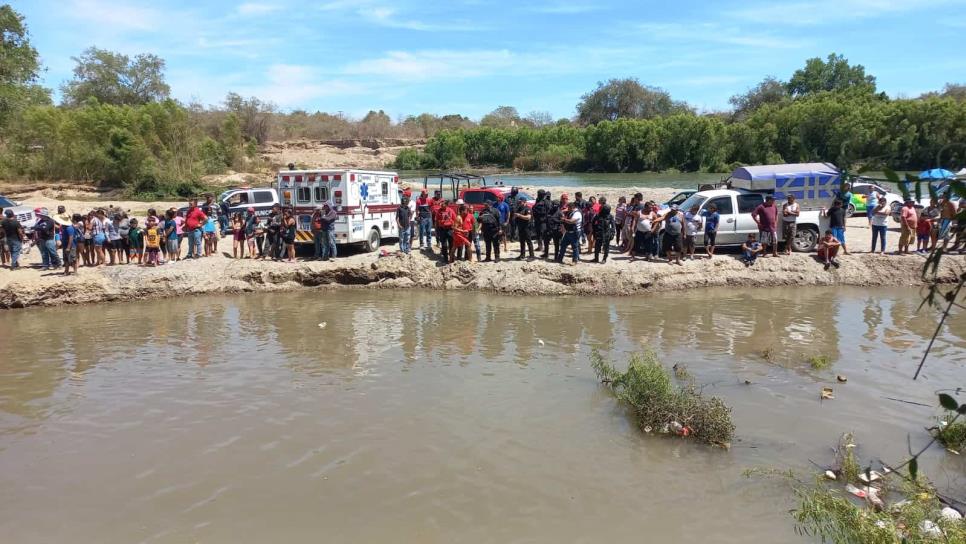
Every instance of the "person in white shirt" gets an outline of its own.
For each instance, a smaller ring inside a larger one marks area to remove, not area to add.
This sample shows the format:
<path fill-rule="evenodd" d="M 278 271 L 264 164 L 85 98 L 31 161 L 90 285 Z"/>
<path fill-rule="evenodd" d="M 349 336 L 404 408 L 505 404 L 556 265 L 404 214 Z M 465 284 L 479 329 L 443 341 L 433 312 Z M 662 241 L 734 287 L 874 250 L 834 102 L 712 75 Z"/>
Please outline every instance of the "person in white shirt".
<path fill-rule="evenodd" d="M 790 256 L 793 241 L 797 234 L 797 219 L 800 214 L 800 205 L 797 203 L 794 195 L 788 194 L 786 203 L 783 204 L 782 211 L 782 233 L 785 244 L 785 254 Z"/>
<path fill-rule="evenodd" d="M 695 205 L 690 210 L 685 213 L 685 229 L 684 250 L 686 254 L 686 258 L 693 260 L 694 256 L 697 235 L 703 228 L 703 219 L 699 213 L 699 206 Z"/>
<path fill-rule="evenodd" d="M 570 246 L 572 250 L 572 265 L 576 265 L 579 261 L 580 247 L 580 235 L 582 224 L 582 215 L 574 202 L 567 203 L 567 211 L 561 218 L 565 231 L 556 255 L 555 260 L 558 263 L 562 263 L 567 247 Z"/>

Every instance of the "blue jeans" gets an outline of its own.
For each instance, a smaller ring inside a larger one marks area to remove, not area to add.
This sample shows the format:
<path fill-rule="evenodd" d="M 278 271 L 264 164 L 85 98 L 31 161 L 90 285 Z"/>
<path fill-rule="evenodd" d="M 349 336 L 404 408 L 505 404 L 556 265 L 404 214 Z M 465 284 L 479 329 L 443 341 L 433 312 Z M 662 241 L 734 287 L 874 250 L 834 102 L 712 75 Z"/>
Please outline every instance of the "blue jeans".
<path fill-rule="evenodd" d="M 50 258 L 46 246 L 46 241 L 38 239 L 36 244 L 39 252 L 42 259 L 42 266 L 45 268 L 49 268 L 50 264 Z"/>
<path fill-rule="evenodd" d="M 419 242 L 421 247 L 430 247 L 432 243 L 431 235 L 432 231 L 432 219 L 428 217 L 418 221 L 419 231 Z"/>
<path fill-rule="evenodd" d="M 411 231 L 408 226 L 400 229 L 399 236 L 399 243 L 400 251 L 407 254 L 410 253 L 411 247 Z"/>
<path fill-rule="evenodd" d="M 337 255 L 336 241 L 335 234 L 333 230 L 321 231 L 322 238 L 321 251 L 321 258 L 326 259 L 335 258 Z"/>
<path fill-rule="evenodd" d="M 200 228 L 188 232 L 188 239 L 189 243 L 188 248 L 188 257 L 201 258 L 202 240 L 202 231 Z"/>
<path fill-rule="evenodd" d="M 8 237 L 6 241 L 8 249 L 11 255 L 11 269 L 19 267 L 19 259 L 22 248 L 22 244 L 20 240 Z"/>
<path fill-rule="evenodd" d="M 229 220 L 228 216 L 224 214 L 220 214 L 218 217 L 218 222 L 220 227 L 220 231 L 223 236 L 227 233 L 229 225 Z"/>
<path fill-rule="evenodd" d="M 751 264 L 755 262 L 757 258 L 757 253 L 750 251 L 743 251 L 743 260 L 747 263 Z"/>
<path fill-rule="evenodd" d="M 872 242 L 871 251 L 874 252 L 876 244 L 877 238 L 881 239 L 880 245 L 882 253 L 885 251 L 887 226 L 880 226 L 872 225 Z"/>
<path fill-rule="evenodd" d="M 579 262 L 579 243 L 580 237 L 576 232 L 568 231 L 563 236 L 555 260 L 562 263 L 567 247 L 571 247 L 573 254 L 572 259 L 574 263 Z"/>
<path fill-rule="evenodd" d="M 324 239 L 327 246 L 328 240 L 327 232 L 323 231 L 317 231 L 313 233 L 314 251 L 314 258 L 318 259 L 322 258 L 323 254 L 323 241 Z"/>
<path fill-rule="evenodd" d="M 56 241 L 55 239 L 50 239 L 43 242 L 40 246 L 42 253 L 46 253 L 44 256 L 45 266 L 49 265 L 49 266 L 57 268 L 61 267 L 61 260 L 57 252 Z"/>

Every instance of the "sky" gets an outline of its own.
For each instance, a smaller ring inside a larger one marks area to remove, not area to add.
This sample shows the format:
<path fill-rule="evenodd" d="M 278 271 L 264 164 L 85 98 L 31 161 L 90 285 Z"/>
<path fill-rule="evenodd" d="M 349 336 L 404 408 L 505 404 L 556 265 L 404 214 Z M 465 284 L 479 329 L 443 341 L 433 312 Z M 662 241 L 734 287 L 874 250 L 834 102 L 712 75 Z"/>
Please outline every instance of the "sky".
<path fill-rule="evenodd" d="M 785 80 L 809 58 L 839 52 L 877 77 L 879 89 L 893 96 L 913 97 L 955 81 L 966 83 L 966 0 L 720 0 L 712 2 L 676 1 L 547 0 L 525 1 L 487 0 L 326 0 L 310 2 L 291 0 L 130 0 L 12 0 L 11 5 L 23 15 L 45 69 L 41 83 L 56 90 L 71 77 L 74 58 L 91 45 L 130 55 L 153 53 L 165 59 L 173 98 L 210 105 L 220 104 L 229 91 L 272 101 L 284 110 L 340 112 L 355 118 L 381 108 L 394 118 L 426 112 L 438 114 L 459 113 L 476 119 L 500 105 L 515 106 L 520 112 L 547 111 L 556 118 L 573 116 L 580 96 L 610 78 L 636 77 L 646 85 L 661 87 L 703 111 L 728 109 L 728 98 L 757 84 L 768 74 Z"/>

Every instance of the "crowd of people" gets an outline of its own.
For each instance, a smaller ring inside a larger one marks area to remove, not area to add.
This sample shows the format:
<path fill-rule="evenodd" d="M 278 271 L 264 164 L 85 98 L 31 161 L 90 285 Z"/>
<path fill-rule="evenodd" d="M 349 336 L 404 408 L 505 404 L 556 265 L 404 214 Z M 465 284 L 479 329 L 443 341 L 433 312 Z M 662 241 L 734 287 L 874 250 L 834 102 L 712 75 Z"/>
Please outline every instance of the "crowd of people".
<path fill-rule="evenodd" d="M 541 258 L 562 263 L 569 252 L 571 265 L 581 262 L 581 254 L 593 254 L 592 263 L 605 263 L 613 251 L 632 260 L 659 261 L 680 265 L 684 259 L 714 258 L 721 216 L 713 204 L 699 213 L 698 205 L 683 211 L 674 205 L 665 208 L 653 201 L 644 200 L 642 193 L 620 198 L 613 209 L 605 197 L 584 199 L 580 191 L 572 201 L 566 192 L 555 201 L 549 191 L 539 190 L 532 207 L 513 188 L 508 195 L 498 194 L 496 202 L 486 202 L 478 212 L 461 200 L 450 201 L 437 194 L 430 198 L 425 189 L 414 201 L 409 192 L 405 193 L 397 215 L 401 251 L 408 254 L 412 248 L 411 240 L 418 235 L 418 250 L 438 252 L 445 263 L 476 258 L 481 262 L 497 261 L 508 252 L 509 244 L 519 242 L 518 260 Z M 750 213 L 758 228 L 741 244 L 741 258 L 748 267 L 761 256 L 791 255 L 801 208 L 792 194 L 779 206 L 771 195 Z M 934 248 L 938 240 L 949 239 L 958 208 L 955 202 L 941 196 L 925 208 L 916 208 L 914 200 L 908 199 L 900 212 L 900 237 L 898 254 L 908 254 L 912 243 L 916 241 L 916 252 L 925 253 Z M 838 252 L 848 253 L 846 242 L 847 206 L 853 196 L 847 187 L 822 214 L 828 219 L 829 229 L 821 234 L 817 244 L 817 255 L 826 267 L 839 267 Z M 871 252 L 885 253 L 887 223 L 893 212 L 884 196 L 872 194 L 867 218 L 872 232 Z M 957 229 L 954 248 L 966 248 L 963 229 Z"/>
<path fill-rule="evenodd" d="M 613 252 L 633 260 L 660 261 L 680 265 L 684 259 L 714 258 L 720 215 L 713 205 L 700 212 L 697 206 L 684 211 L 645 200 L 642 194 L 619 198 L 614 209 L 606 198 L 561 195 L 558 200 L 541 188 L 532 206 L 514 189 L 475 209 L 461 200 L 453 202 L 423 190 L 417 199 L 406 189 L 396 214 L 400 252 L 410 254 L 414 237 L 420 250 L 438 255 L 447 264 L 459 260 L 498 261 L 509 253 L 509 243 L 519 244 L 518 260 L 543 259 L 563 263 L 569 254 L 571 266 L 581 262 L 581 254 L 592 255 L 591 263 L 606 263 Z M 43 270 L 62 269 L 67 276 L 79 268 L 134 264 L 149 266 L 216 255 L 221 237 L 232 237 L 232 257 L 294 262 L 298 220 L 294 209 L 277 205 L 263 218 L 253 208 L 231 215 L 226 203 L 216 204 L 210 194 L 200 206 L 193 198 L 184 209 L 171 208 L 161 213 L 151 208 L 140 220 L 114 206 L 70 214 L 60 205 L 55 215 L 39 207 L 31 241 L 11 210 L 6 210 L 0 223 L 0 263 L 16 270 L 26 242 L 38 247 Z M 942 196 L 923 209 L 910 199 L 900 208 L 898 254 L 925 253 L 936 247 L 937 241 L 954 239 L 952 249 L 966 250 L 966 237 L 962 228 L 952 230 L 958 210 L 956 202 Z M 740 258 L 749 267 L 760 257 L 791 253 L 791 244 L 779 242 L 793 240 L 801 208 L 792 195 L 779 207 L 771 195 L 750 214 L 759 228 L 742 243 Z M 838 252 L 849 253 L 846 237 L 847 204 L 852 196 L 848 188 L 822 213 L 830 224 L 817 243 L 817 256 L 826 268 L 839 267 Z M 313 259 L 326 261 L 338 256 L 334 227 L 339 214 L 328 202 L 316 208 L 309 221 L 314 244 Z M 885 253 L 887 224 L 893 213 L 884 196 L 872 194 L 867 216 L 872 233 L 871 253 Z"/>

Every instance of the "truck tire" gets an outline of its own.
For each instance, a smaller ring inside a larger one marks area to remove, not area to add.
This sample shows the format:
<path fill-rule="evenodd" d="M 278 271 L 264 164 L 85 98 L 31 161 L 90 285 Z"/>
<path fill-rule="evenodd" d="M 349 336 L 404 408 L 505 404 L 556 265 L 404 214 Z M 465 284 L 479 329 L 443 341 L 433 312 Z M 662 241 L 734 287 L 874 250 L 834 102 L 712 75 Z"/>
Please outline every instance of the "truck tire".
<path fill-rule="evenodd" d="M 374 227 L 370 231 L 369 235 L 367 239 L 364 243 L 364 247 L 367 252 L 374 252 L 378 250 L 381 244 L 381 235 L 378 229 Z"/>
<path fill-rule="evenodd" d="M 855 206 L 854 204 L 850 203 L 849 203 L 846 209 L 846 217 L 849 218 L 853 217 L 856 211 Z"/>
<path fill-rule="evenodd" d="M 818 230 L 812 226 L 804 226 L 798 228 L 796 235 L 792 242 L 792 249 L 797 252 L 810 252 L 814 250 L 817 244 L 819 237 Z"/>

